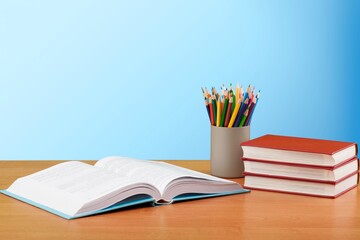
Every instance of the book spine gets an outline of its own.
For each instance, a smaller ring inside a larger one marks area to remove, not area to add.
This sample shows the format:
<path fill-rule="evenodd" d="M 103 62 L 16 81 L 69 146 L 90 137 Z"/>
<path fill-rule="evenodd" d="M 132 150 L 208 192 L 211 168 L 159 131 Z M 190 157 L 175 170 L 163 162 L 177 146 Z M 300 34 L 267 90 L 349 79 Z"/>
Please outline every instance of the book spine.
<path fill-rule="evenodd" d="M 358 155 L 358 144 L 355 143 L 355 154 Z"/>

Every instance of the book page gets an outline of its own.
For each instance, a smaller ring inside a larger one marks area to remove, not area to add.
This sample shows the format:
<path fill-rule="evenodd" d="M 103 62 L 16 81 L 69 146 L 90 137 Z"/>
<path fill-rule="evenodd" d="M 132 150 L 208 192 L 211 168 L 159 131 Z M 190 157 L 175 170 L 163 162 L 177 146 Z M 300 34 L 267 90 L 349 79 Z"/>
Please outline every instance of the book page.
<path fill-rule="evenodd" d="M 131 158 L 123 157 L 108 157 L 98 161 L 95 166 L 114 172 L 120 176 L 124 176 L 146 182 L 151 184 L 158 188 L 161 194 L 163 194 L 168 184 L 176 179 L 187 177 L 197 178 L 202 179 L 209 181 L 217 181 L 227 183 L 232 183 L 232 181 L 222 179 L 212 176 L 198 172 L 176 166 L 162 162 L 135 159 Z"/>
<path fill-rule="evenodd" d="M 67 214 L 72 215 L 85 204 L 93 200 L 95 200 L 103 196 L 109 196 L 114 195 L 116 190 L 122 189 L 126 189 L 139 183 L 139 181 L 104 171 L 91 165 L 76 161 L 71 161 L 56 165 L 47 169 L 38 172 L 18 179 L 8 189 L 8 191 L 33 201 Z"/>

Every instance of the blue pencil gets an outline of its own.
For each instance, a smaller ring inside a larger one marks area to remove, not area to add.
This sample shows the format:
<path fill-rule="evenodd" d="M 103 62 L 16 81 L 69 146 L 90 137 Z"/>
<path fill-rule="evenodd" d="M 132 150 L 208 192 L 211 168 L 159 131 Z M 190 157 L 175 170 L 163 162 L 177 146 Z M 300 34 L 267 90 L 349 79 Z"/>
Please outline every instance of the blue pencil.
<path fill-rule="evenodd" d="M 243 115 L 247 108 L 249 104 L 249 99 L 247 98 L 243 104 L 242 104 L 240 109 L 236 118 L 233 126 L 236 127 L 238 127 L 239 126 Z"/>
<path fill-rule="evenodd" d="M 208 115 L 210 122 L 211 122 L 210 112 L 210 108 L 207 98 L 205 98 L 205 103 Z"/>
<path fill-rule="evenodd" d="M 245 126 L 246 126 L 250 125 L 253 114 L 255 110 L 255 108 L 259 100 L 260 94 L 260 89 L 255 98 L 254 105 L 252 108 L 252 109 L 249 115 L 247 121 L 246 119 Z"/>
<path fill-rule="evenodd" d="M 256 105 L 255 101 L 251 106 L 249 110 L 248 116 L 246 120 L 245 121 L 244 126 L 248 126 L 250 124 L 250 120 L 256 106 Z"/>

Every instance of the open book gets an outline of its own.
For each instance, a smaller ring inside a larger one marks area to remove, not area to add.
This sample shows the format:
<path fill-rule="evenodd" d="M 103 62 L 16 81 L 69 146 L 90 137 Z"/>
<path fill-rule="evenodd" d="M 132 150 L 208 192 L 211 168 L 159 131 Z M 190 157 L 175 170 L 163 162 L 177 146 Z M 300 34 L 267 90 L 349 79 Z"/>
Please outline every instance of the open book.
<path fill-rule="evenodd" d="M 108 157 L 98 161 L 94 166 L 78 161 L 70 161 L 58 164 L 46 169 L 18 179 L 6 190 L 0 191 L 5 194 L 43 209 L 67 219 L 71 219 L 95 214 L 142 203 L 149 202 L 156 204 L 167 204 L 177 201 L 249 192 L 241 187 L 238 183 L 183 168 L 162 162 L 141 160 L 123 157 Z"/>

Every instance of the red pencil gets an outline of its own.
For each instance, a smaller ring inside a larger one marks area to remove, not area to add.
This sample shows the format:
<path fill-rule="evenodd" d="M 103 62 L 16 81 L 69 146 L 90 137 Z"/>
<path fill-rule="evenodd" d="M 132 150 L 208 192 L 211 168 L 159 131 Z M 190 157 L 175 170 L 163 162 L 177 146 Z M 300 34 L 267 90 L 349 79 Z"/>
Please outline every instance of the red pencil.
<path fill-rule="evenodd" d="M 212 100 L 209 100 L 209 104 L 210 116 L 211 125 L 215 125 L 214 122 L 214 116 L 213 109 L 213 105 L 211 101 Z"/>

